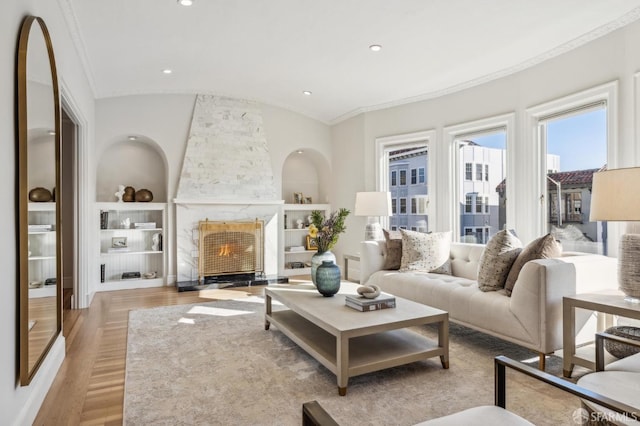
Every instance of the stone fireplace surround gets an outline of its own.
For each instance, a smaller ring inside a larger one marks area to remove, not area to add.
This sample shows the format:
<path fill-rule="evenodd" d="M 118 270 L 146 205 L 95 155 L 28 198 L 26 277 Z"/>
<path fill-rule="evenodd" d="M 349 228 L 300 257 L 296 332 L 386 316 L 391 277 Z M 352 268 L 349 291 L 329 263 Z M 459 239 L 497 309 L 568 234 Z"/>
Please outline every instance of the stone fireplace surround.
<path fill-rule="evenodd" d="M 210 95 L 197 95 L 178 187 L 175 208 L 177 283 L 180 290 L 180 283 L 192 283 L 198 280 L 198 225 L 200 221 L 250 221 L 258 219 L 264 221 L 264 273 L 268 276 L 277 276 L 278 271 L 279 239 L 283 200 L 278 200 L 261 110 L 257 104 L 246 100 Z"/>

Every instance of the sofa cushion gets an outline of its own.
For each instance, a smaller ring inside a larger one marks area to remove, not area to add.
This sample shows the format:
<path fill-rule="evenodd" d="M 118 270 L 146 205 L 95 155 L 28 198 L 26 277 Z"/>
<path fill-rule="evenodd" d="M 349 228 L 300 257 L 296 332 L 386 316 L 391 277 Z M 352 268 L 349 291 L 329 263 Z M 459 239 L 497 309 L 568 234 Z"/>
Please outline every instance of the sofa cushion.
<path fill-rule="evenodd" d="M 451 239 L 451 232 L 436 232 L 428 234 L 401 229 L 402 239 L 402 254 L 400 272 L 414 271 L 431 272 L 451 275 L 450 253 Z"/>
<path fill-rule="evenodd" d="M 531 260 L 560 257 L 562 254 L 562 245 L 550 234 L 549 234 L 534 240 L 530 243 L 522 250 L 513 263 L 507 277 L 505 284 L 505 290 L 507 295 L 511 295 L 519 274 L 523 266 Z"/>
<path fill-rule="evenodd" d="M 383 267 L 384 270 L 397 270 L 401 267 L 402 251 L 402 234 L 398 231 L 390 231 L 383 229 L 386 242 L 386 252 Z"/>
<path fill-rule="evenodd" d="M 481 291 L 495 291 L 503 288 L 512 265 L 522 249 L 522 243 L 515 235 L 508 230 L 501 230 L 492 237 L 487 244 L 481 258 L 478 270 L 478 286 Z"/>

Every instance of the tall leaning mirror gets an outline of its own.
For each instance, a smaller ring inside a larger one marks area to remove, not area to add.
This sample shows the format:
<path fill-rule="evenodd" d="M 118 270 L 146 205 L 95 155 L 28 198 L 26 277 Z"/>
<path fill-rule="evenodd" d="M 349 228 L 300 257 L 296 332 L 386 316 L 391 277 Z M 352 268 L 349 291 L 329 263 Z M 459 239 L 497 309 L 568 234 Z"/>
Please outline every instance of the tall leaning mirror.
<path fill-rule="evenodd" d="M 60 181 L 60 108 L 56 69 L 53 48 L 46 25 L 41 18 L 29 16 L 24 19 L 19 36 L 17 69 L 18 121 L 17 161 L 18 175 L 18 227 L 19 286 L 20 382 L 23 386 L 30 383 L 61 331 L 62 318 L 61 301 L 61 281 L 60 194 L 56 192 Z"/>

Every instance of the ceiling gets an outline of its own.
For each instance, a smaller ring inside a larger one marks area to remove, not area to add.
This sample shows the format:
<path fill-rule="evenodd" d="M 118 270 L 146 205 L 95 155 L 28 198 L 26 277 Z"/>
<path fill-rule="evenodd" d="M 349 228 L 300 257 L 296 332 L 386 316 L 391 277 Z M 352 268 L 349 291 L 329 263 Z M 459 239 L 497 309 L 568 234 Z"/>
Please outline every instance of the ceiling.
<path fill-rule="evenodd" d="M 223 95 L 253 100 L 290 109 L 327 123 L 334 123 L 360 112 L 438 96 L 496 78 L 530 66 L 603 35 L 640 17 L 640 0 L 252 0 L 195 0 L 192 7 L 179 6 L 175 0 L 60 0 L 69 27 L 97 98 L 137 94 L 198 93 Z M 368 49 L 371 44 L 382 45 L 378 53 Z M 173 74 L 163 74 L 162 69 L 171 69 Z"/>

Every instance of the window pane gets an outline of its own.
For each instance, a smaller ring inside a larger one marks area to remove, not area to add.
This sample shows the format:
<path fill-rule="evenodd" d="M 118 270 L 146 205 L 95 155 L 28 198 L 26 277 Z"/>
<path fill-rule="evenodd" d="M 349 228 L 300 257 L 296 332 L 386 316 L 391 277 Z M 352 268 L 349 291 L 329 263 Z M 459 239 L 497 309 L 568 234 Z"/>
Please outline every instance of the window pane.
<path fill-rule="evenodd" d="M 397 184 L 397 171 L 393 170 L 395 171 L 391 171 L 391 186 L 396 186 Z"/>
<path fill-rule="evenodd" d="M 406 147 L 394 146 L 394 150 L 388 153 L 389 162 L 388 166 L 392 181 L 394 171 L 398 179 L 397 186 L 390 185 L 390 189 L 392 201 L 392 215 L 389 219 L 390 228 L 415 229 L 420 232 L 428 232 L 428 218 L 426 209 L 428 204 L 428 185 L 426 181 L 428 162 L 428 145 L 417 146 L 413 145 Z M 411 184 L 407 186 L 407 177 Z"/>
<path fill-rule="evenodd" d="M 606 222 L 589 222 L 589 212 L 592 179 L 593 173 L 606 166 L 607 159 L 606 107 L 547 121 L 541 128 L 546 129 L 547 171 L 546 177 L 548 230 L 554 237 L 562 242 L 563 250 L 606 254 L 606 244 L 607 226 Z"/>
<path fill-rule="evenodd" d="M 459 149 L 459 173 L 465 173 L 459 176 L 458 198 L 460 209 L 460 234 L 458 238 L 462 241 L 468 241 L 484 243 L 504 226 L 506 222 L 506 209 L 503 197 L 504 193 L 506 174 L 506 131 L 501 130 L 490 133 L 486 133 L 476 136 L 468 136 L 463 140 L 457 140 Z M 469 234 L 465 231 L 470 228 Z"/>

